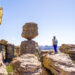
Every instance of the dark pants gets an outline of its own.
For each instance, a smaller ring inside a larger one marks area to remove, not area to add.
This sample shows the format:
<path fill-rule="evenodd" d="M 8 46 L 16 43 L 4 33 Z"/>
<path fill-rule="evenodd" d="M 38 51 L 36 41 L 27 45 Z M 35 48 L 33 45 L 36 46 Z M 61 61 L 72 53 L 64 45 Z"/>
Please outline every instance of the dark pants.
<path fill-rule="evenodd" d="M 53 45 L 55 53 L 57 53 L 57 45 Z"/>

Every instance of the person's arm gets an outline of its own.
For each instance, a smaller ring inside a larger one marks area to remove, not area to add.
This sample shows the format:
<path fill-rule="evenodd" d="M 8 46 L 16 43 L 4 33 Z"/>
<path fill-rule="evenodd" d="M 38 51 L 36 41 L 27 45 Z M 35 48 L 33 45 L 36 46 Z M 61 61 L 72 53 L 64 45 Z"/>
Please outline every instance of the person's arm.
<path fill-rule="evenodd" d="M 54 40 L 52 40 L 52 45 L 54 45 Z"/>

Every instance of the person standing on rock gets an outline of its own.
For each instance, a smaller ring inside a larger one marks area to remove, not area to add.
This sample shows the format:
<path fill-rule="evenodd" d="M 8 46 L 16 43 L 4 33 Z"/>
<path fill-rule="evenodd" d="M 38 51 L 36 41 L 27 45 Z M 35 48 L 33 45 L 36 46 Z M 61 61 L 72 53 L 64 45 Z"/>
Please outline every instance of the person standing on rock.
<path fill-rule="evenodd" d="M 57 48 L 58 41 L 54 35 L 52 41 L 52 42 L 55 53 L 55 54 L 58 53 Z"/>

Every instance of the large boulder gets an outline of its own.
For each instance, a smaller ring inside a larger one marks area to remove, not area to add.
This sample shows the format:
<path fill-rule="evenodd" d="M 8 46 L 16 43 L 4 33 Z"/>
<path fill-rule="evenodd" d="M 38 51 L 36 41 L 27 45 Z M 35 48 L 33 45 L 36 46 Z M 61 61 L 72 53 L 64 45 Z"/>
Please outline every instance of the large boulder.
<path fill-rule="evenodd" d="M 51 54 L 45 54 L 47 55 L 43 56 L 43 64 L 46 69 L 50 70 L 53 74 L 54 75 L 75 75 L 75 64 L 72 63 L 72 61 L 68 55 L 69 54 L 65 54 L 60 52 L 59 54 L 53 54 L 49 55 Z"/>
<path fill-rule="evenodd" d="M 36 23 L 30 22 L 28 23 L 26 23 L 23 27 L 22 37 L 27 39 L 30 40 L 34 38 L 38 35 L 38 28 Z"/>
<path fill-rule="evenodd" d="M 20 45 L 21 49 L 21 54 L 30 53 L 34 54 L 37 53 L 35 52 L 40 53 L 39 46 L 38 48 L 38 43 L 34 41 L 30 40 L 26 41 L 21 42 L 21 47 Z"/>
<path fill-rule="evenodd" d="M 63 44 L 60 48 L 59 50 L 64 53 L 69 54 L 69 55 L 74 62 L 75 60 L 75 45 L 71 44 Z"/>
<path fill-rule="evenodd" d="M 21 56 L 14 59 L 11 64 L 13 67 L 15 71 L 15 75 L 41 75 L 42 73 L 42 69 L 40 68 L 42 68 L 41 64 L 38 60 L 38 59 L 35 55 L 31 54 L 23 54 L 25 55 L 21 55 Z"/>

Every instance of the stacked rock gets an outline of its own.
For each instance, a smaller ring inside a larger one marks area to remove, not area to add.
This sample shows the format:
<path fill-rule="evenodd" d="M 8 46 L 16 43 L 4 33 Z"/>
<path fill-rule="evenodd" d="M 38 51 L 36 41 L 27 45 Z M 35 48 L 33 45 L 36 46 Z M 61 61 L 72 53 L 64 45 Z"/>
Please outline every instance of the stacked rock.
<path fill-rule="evenodd" d="M 34 38 L 38 35 L 38 28 L 36 23 L 30 22 L 31 23 L 26 23 L 23 27 L 22 37 L 27 39 L 27 41 L 25 41 L 21 42 L 21 54 L 30 53 L 35 54 L 33 53 L 39 52 L 39 50 L 38 43 L 32 40 Z"/>

